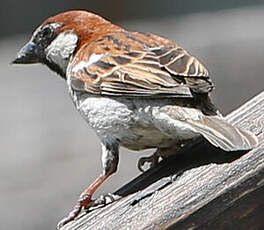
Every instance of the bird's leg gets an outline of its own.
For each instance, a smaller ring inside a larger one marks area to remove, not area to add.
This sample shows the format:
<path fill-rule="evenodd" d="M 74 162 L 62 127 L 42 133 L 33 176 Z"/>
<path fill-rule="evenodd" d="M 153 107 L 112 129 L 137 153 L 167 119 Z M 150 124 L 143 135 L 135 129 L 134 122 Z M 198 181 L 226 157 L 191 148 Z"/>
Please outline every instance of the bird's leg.
<path fill-rule="evenodd" d="M 151 168 L 157 165 L 159 161 L 159 159 L 158 150 L 156 150 L 151 156 L 145 157 L 141 157 L 138 161 L 138 165 L 137 163 L 138 168 L 141 172 L 145 172 L 144 171 L 143 167 L 145 163 L 150 163 L 150 168 Z"/>
<path fill-rule="evenodd" d="M 138 169 L 142 172 L 144 172 L 144 169 L 141 167 L 143 167 L 145 163 L 150 163 L 150 168 L 155 167 L 159 162 L 159 158 L 160 158 L 164 159 L 169 157 L 169 156 L 177 154 L 177 153 L 181 147 L 184 143 L 178 143 L 170 147 L 164 148 L 158 148 L 151 156 L 145 157 L 140 158 L 138 162 Z"/>
<path fill-rule="evenodd" d="M 59 222 L 57 226 L 57 229 L 59 229 L 66 224 L 74 220 L 80 213 L 82 209 L 83 208 L 87 208 L 91 202 L 92 201 L 91 198 L 93 194 L 96 190 L 106 179 L 107 178 L 106 175 L 101 175 L 87 188 L 83 191 L 77 203 L 67 217 L 66 217 Z"/>
<path fill-rule="evenodd" d="M 109 176 L 115 172 L 116 172 L 119 158 L 118 153 L 118 145 L 116 144 L 111 145 L 103 144 L 102 145 L 102 156 L 103 170 L 103 174 L 98 177 L 91 185 L 82 192 L 78 201 L 74 208 L 69 214 L 68 216 L 60 221 L 57 226 L 57 229 L 59 229 L 66 224 L 74 220 L 80 213 L 83 208 L 86 209 L 90 208 L 93 204 L 92 200 L 92 196 L 94 193 L 98 188 Z"/>

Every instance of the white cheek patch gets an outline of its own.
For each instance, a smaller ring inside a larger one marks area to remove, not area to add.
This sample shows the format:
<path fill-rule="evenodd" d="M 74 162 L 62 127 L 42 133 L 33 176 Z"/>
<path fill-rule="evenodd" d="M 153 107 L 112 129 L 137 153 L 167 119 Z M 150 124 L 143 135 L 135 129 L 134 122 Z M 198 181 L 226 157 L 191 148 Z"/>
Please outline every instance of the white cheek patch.
<path fill-rule="evenodd" d="M 72 71 L 74 72 L 78 72 L 78 71 L 88 67 L 93 64 L 100 60 L 103 56 L 105 54 L 97 54 L 93 53 L 90 57 L 88 61 L 88 62 L 83 61 L 79 62 L 76 66 L 73 67 Z"/>
<path fill-rule="evenodd" d="M 51 43 L 45 50 L 45 51 L 47 55 L 47 59 L 57 64 L 62 70 L 66 71 L 67 66 L 70 58 L 74 51 L 77 45 L 78 40 L 78 36 L 72 32 L 68 31 L 66 32 L 60 33 Z"/>

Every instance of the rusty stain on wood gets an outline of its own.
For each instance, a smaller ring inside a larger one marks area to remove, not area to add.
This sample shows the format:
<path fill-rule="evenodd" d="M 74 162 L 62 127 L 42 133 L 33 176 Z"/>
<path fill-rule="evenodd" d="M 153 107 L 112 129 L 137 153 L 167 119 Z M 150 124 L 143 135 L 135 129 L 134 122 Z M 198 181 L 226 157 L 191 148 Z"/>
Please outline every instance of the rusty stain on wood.
<path fill-rule="evenodd" d="M 260 94 L 227 116 L 227 120 L 231 123 L 251 131 L 257 135 L 260 143 L 258 147 L 247 153 L 243 152 L 227 153 L 213 147 L 204 141 L 199 141 L 181 150 L 184 153 L 163 161 L 156 167 L 142 174 L 115 192 L 123 198 L 105 207 L 96 209 L 84 215 L 77 220 L 65 226 L 63 230 L 113 229 L 187 229 L 260 229 L 264 229 L 264 150 L 263 141 L 264 119 L 264 92 Z"/>

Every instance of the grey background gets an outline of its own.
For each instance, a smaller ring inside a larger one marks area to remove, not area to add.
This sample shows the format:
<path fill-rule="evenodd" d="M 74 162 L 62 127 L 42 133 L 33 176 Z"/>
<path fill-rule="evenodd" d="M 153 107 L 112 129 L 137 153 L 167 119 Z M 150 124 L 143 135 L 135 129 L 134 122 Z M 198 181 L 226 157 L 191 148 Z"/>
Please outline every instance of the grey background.
<path fill-rule="evenodd" d="M 264 15 L 264 1 L 122 1 L 27 1 L 1 0 L 0 15 L 0 65 L 1 73 L 0 96 L 1 103 L 0 126 L 0 229 L 21 229 L 25 230 L 42 229 L 55 229 L 56 224 L 71 208 L 75 203 L 81 191 L 94 180 L 101 171 L 100 152 L 100 144 L 97 137 L 82 119 L 74 108 L 65 86 L 65 82 L 45 67 L 40 65 L 24 66 L 14 66 L 8 65 L 16 53 L 29 38 L 32 31 L 47 17 L 68 9 L 89 9 L 100 14 L 129 29 L 159 34 L 171 39 L 197 57 L 208 67 L 216 87 L 212 96 L 221 111 L 225 114 L 240 106 L 245 101 L 262 91 L 263 87 L 264 47 L 264 33 L 263 29 Z M 97 194 L 112 192 L 139 174 L 136 166 L 137 160 L 142 153 L 121 149 L 119 170 L 100 189 Z M 146 150 L 143 154 L 147 154 L 151 152 Z"/>

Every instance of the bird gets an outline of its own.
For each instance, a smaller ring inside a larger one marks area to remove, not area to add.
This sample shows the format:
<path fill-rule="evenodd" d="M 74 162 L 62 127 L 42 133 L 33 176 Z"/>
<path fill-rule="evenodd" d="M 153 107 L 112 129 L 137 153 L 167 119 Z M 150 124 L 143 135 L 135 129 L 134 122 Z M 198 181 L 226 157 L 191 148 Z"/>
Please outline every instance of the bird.
<path fill-rule="evenodd" d="M 77 110 L 99 137 L 102 147 L 102 174 L 86 189 L 82 192 L 76 205 L 66 218 L 61 221 L 57 227 L 59 229 L 66 224 L 76 219 L 80 212 L 93 206 L 93 201 L 92 197 L 97 188 L 111 175 L 117 171 L 119 156 L 119 150 L 121 146 L 131 150 L 156 149 L 152 156 L 139 158 L 138 164 L 140 170 L 147 161 L 153 168 L 162 159 L 173 155 L 186 144 L 191 143 L 198 138 L 205 140 L 212 145 L 225 151 L 231 151 L 249 150 L 257 146 L 258 142 L 257 138 L 253 133 L 231 125 L 226 121 L 210 98 L 210 93 L 214 88 L 211 76 L 205 66 L 195 57 L 190 54 L 180 46 L 164 37 L 149 33 L 129 31 L 91 12 L 80 10 L 73 10 L 60 13 L 45 20 L 34 32 L 31 38 L 16 55 L 13 64 L 32 64 L 37 63 L 44 64 L 65 80 L 70 96 Z"/>

